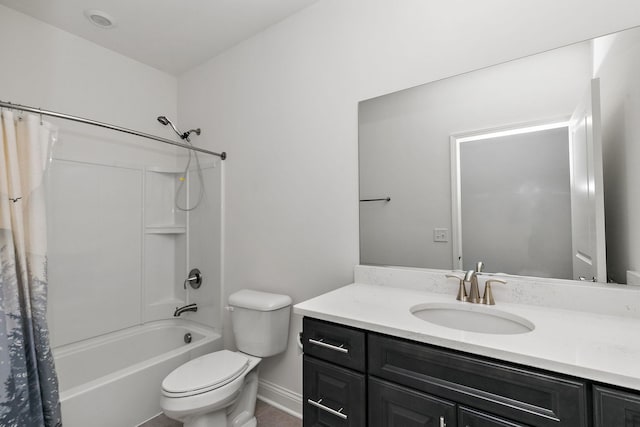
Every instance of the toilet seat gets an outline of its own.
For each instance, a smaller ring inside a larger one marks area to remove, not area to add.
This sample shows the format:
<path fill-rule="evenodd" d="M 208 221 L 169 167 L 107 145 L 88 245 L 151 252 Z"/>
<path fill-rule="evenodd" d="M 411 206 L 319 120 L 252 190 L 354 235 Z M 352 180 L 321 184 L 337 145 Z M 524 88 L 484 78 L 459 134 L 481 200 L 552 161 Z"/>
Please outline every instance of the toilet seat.
<path fill-rule="evenodd" d="M 167 397 L 186 397 L 208 392 L 226 385 L 242 375 L 247 369 L 249 365 L 249 358 L 241 353 L 234 352 L 227 350 L 222 350 L 199 357 L 188 362 L 171 372 L 162 382 L 162 394 Z"/>

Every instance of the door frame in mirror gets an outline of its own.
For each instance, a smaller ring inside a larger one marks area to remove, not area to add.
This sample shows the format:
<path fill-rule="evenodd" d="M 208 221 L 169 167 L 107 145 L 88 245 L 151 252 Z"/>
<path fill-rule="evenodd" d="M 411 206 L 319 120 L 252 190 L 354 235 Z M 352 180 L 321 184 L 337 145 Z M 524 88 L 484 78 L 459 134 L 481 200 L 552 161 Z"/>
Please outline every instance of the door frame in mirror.
<path fill-rule="evenodd" d="M 461 144 L 468 142 L 476 141 L 504 136 L 515 135 L 560 128 L 569 126 L 569 116 L 559 117 L 514 124 L 497 127 L 458 133 L 450 135 L 451 167 L 451 194 L 452 230 L 451 234 L 452 242 L 452 265 L 454 270 L 464 270 L 463 264 L 462 237 L 462 224 L 460 158 Z"/>

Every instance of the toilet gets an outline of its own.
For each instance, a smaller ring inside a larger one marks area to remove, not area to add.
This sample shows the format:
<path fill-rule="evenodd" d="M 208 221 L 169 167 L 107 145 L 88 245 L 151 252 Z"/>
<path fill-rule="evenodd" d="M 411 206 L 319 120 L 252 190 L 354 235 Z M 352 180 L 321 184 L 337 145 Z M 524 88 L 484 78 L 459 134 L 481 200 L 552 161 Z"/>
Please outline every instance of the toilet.
<path fill-rule="evenodd" d="M 257 367 L 262 358 L 271 356 L 282 352 L 286 349 L 288 336 L 291 300 L 289 296 L 268 293 L 245 289 L 232 294 L 228 301 L 231 312 L 232 327 L 238 351 L 223 350 L 201 356 L 186 363 L 172 371 L 162 382 L 160 405 L 165 415 L 183 423 L 185 427 L 255 427 L 257 423 L 254 414 L 258 383 Z"/>

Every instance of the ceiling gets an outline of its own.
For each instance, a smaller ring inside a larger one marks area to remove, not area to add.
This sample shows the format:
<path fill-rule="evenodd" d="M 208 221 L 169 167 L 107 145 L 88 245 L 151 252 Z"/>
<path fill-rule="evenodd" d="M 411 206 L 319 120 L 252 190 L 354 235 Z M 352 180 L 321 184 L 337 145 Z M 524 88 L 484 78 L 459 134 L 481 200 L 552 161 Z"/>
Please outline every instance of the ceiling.
<path fill-rule="evenodd" d="M 255 34 L 319 0 L 94 0 L 0 0 L 0 4 L 4 5 L 107 48 L 174 75 L 178 75 L 200 64 Z M 88 9 L 95 9 L 105 12 L 115 20 L 115 26 L 110 29 L 100 28 L 89 21 L 83 13 Z"/>

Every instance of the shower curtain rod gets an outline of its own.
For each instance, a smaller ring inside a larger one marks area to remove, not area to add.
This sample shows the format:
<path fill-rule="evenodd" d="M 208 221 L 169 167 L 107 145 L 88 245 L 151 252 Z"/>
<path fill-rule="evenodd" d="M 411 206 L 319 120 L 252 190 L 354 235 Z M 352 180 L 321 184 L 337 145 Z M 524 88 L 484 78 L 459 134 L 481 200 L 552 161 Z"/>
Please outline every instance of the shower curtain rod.
<path fill-rule="evenodd" d="M 59 118 L 96 126 L 120 132 L 138 136 L 145 138 L 154 140 L 195 151 L 201 152 L 217 156 L 224 160 L 227 156 L 226 152 L 218 153 L 193 146 L 177 142 L 172 140 L 141 132 L 114 125 L 80 117 L 41 109 L 37 108 L 8 102 L 4 102 L 0 100 L 0 107 L 17 110 L 31 112 L 37 114 Z"/>

